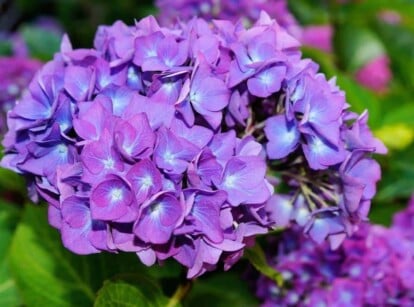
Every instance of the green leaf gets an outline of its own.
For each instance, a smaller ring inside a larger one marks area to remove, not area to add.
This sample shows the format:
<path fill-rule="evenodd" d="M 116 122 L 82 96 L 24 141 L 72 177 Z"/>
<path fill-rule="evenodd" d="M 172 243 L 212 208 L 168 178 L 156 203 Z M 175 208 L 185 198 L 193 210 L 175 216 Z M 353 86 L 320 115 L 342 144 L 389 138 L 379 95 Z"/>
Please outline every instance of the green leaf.
<path fill-rule="evenodd" d="M 230 306 L 235 307 L 244 307 L 257 306 L 259 305 L 257 299 L 244 281 L 240 277 L 239 275 L 232 272 L 219 273 L 217 272 L 208 277 L 203 277 L 194 281 L 194 285 L 190 293 L 183 302 L 183 306 L 211 307 L 209 306 L 220 307 L 226 307 Z"/>
<path fill-rule="evenodd" d="M 106 281 L 103 287 L 99 291 L 94 306 L 97 307 L 119 307 L 125 306 L 133 307 L 131 306 L 142 307 L 164 307 L 168 302 L 168 298 L 164 296 L 160 288 L 155 281 L 143 276 L 139 277 L 135 276 L 111 281 Z"/>
<path fill-rule="evenodd" d="M 367 28 L 354 25 L 343 24 L 336 29 L 334 37 L 334 43 L 336 54 L 338 55 L 341 66 L 347 71 L 354 72 L 369 62 L 369 61 L 385 54 L 385 49 L 380 40 L 376 35 L 376 34 Z"/>
<path fill-rule="evenodd" d="M 50 227 L 45 219 L 46 211 L 40 208 L 28 205 L 21 222 L 17 230 L 12 244 L 10 256 L 12 270 L 16 277 L 17 284 L 21 291 L 24 301 L 27 306 L 90 306 L 94 300 L 94 292 L 86 282 L 84 277 L 87 273 L 87 263 L 85 263 L 83 272 L 75 268 L 75 262 L 80 262 L 76 264 L 77 268 L 84 258 L 72 256 L 61 247 L 60 238 L 55 230 Z"/>
<path fill-rule="evenodd" d="M 383 175 L 378 187 L 378 191 L 375 199 L 381 203 L 390 204 L 394 204 L 396 199 L 407 199 L 414 192 L 414 165 L 412 162 L 412 158 L 414 155 L 414 146 L 412 145 L 403 151 L 393 152 L 387 157 L 382 157 L 380 161 L 382 166 L 382 171 Z"/>
<path fill-rule="evenodd" d="M 414 4 L 412 0 L 364 0 L 352 5 L 349 5 L 348 9 L 349 11 L 350 17 L 363 20 L 369 15 L 376 15 L 380 12 L 386 10 L 391 10 L 396 12 L 402 16 L 412 21 L 414 17 Z"/>
<path fill-rule="evenodd" d="M 405 208 L 407 203 L 401 204 L 394 202 L 380 203 L 374 202 L 371 209 L 369 216 L 369 219 L 371 223 L 384 225 L 386 226 L 390 226 L 392 221 L 392 219 L 395 213 Z"/>
<path fill-rule="evenodd" d="M 92 305 L 95 299 L 95 292 L 102 287 L 104 280 L 111 278 L 119 274 L 128 273 L 140 275 L 145 274 L 150 270 L 144 267 L 133 253 L 126 253 L 114 254 L 104 253 L 95 255 L 83 256 L 76 255 L 65 249 L 62 245 L 59 233 L 48 224 L 46 208 L 28 205 L 25 209 L 22 219 L 17 229 L 11 246 L 10 257 L 11 268 L 16 278 L 16 282 L 21 292 L 26 306 L 75 306 L 79 307 Z"/>
<path fill-rule="evenodd" d="M 28 47 L 31 57 L 36 58 L 43 61 L 48 61 L 52 59 L 55 53 L 59 51 L 60 47 L 61 37 L 57 34 L 39 27 L 29 26 L 24 26 L 20 31 L 24 40 Z"/>
<path fill-rule="evenodd" d="M 394 75 L 401 80 L 406 87 L 405 91 L 410 89 L 413 93 L 414 75 L 413 73 L 414 69 L 414 30 L 410 30 L 401 25 L 378 24 L 376 28 L 387 49 L 389 57 L 390 55 Z"/>
<path fill-rule="evenodd" d="M 12 47 L 9 41 L 5 40 L 0 40 L 0 56 L 11 56 L 12 54 Z"/>
<path fill-rule="evenodd" d="M 388 111 L 384 116 L 383 124 L 389 124 L 387 125 L 394 124 L 405 124 L 409 126 L 414 127 L 414 103 L 406 103 L 408 104 L 399 105 L 395 108 L 391 110 Z"/>
<path fill-rule="evenodd" d="M 5 191 L 14 191 L 23 195 L 25 195 L 27 190 L 26 183 L 25 185 L 24 180 L 22 176 L 17 174 L 16 173 L 6 169 L 0 167 L 0 194 L 2 190 Z"/>
<path fill-rule="evenodd" d="M 264 251 L 257 242 L 254 247 L 245 250 L 245 256 L 250 262 L 259 272 L 273 280 L 280 286 L 284 285 L 283 284 L 283 279 L 282 275 L 268 264 L 266 258 Z"/>
<path fill-rule="evenodd" d="M 302 25 L 311 24 L 326 24 L 329 20 L 329 16 L 327 11 L 323 0 L 293 0 L 289 2 L 289 8 L 291 12 L 292 12 Z"/>
<path fill-rule="evenodd" d="M 0 203 L 0 277 L 0 306 L 17 306 L 21 305 L 20 297 L 14 280 L 10 273 L 7 255 L 13 234 L 19 219 L 20 219 L 20 211 L 18 207 L 1 202 Z"/>

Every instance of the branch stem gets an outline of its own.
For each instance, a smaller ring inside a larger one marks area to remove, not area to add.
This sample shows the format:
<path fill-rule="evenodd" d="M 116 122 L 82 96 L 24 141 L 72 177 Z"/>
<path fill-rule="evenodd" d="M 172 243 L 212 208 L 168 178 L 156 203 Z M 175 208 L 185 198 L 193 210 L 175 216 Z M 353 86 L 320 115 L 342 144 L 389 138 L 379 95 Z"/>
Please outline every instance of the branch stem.
<path fill-rule="evenodd" d="M 170 299 L 166 307 L 173 307 L 177 306 L 188 293 L 190 290 L 192 286 L 192 282 L 193 281 L 189 280 L 184 283 L 179 285 L 176 290 L 172 297 Z"/>

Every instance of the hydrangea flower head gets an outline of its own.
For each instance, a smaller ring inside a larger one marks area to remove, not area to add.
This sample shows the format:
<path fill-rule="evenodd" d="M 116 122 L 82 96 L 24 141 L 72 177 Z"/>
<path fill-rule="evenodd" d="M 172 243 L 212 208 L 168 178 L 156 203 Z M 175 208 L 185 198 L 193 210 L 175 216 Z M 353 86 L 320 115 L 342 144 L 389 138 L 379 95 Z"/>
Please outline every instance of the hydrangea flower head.
<path fill-rule="evenodd" d="M 236 262 L 256 235 L 266 233 L 270 227 L 278 226 L 280 216 L 289 221 L 296 219 L 314 239 L 321 241 L 330 235 L 343 236 L 366 215 L 379 175 L 377 164 L 369 157 L 370 153 L 385 151 L 381 143 L 372 137 L 366 123 L 366 113 L 359 117 L 348 112 L 343 93 L 330 81 L 317 72 L 317 65 L 301 58 L 298 41 L 263 12 L 256 24 L 248 28 L 223 20 L 209 24 L 201 18 L 179 23 L 172 27 L 161 27 L 153 17 L 148 17 L 131 26 L 119 22 L 98 28 L 93 49 L 73 49 L 67 37 L 63 39 L 60 53 L 39 72 L 20 101 L 8 115 L 9 130 L 3 143 L 6 149 L 2 165 L 28 177 L 32 200 L 42 198 L 49 202 L 49 223 L 59 229 L 65 246 L 76 253 L 83 254 L 102 252 L 134 252 L 147 266 L 173 257 L 188 269 L 188 277 L 192 278 L 214 269 L 221 260 L 226 269 Z M 280 165 L 286 167 L 292 192 L 292 201 L 280 208 L 267 175 L 269 170 L 281 173 Z M 324 195 L 322 201 L 313 199 L 310 190 Z M 317 179 L 312 186 L 308 182 L 312 175 Z M 348 199 L 354 188 L 359 194 Z M 367 166 L 370 172 L 360 173 Z"/>
<path fill-rule="evenodd" d="M 284 287 L 280 287 L 262 275 L 258 280 L 256 286 L 257 295 L 261 298 L 264 306 L 411 306 L 414 302 L 414 281 L 412 275 L 412 268 L 414 260 L 414 248 L 412 240 L 412 236 L 408 235 L 411 228 L 400 229 L 394 225 L 389 228 L 377 225 L 366 225 L 361 227 L 352 238 L 348 238 L 338 250 L 332 251 L 327 244 L 319 245 L 307 240 L 297 231 L 289 231 L 282 236 L 276 252 L 274 246 L 268 256 L 273 267 L 284 275 Z M 403 215 L 408 216 L 407 212 L 398 213 L 395 219 L 399 220 Z"/>

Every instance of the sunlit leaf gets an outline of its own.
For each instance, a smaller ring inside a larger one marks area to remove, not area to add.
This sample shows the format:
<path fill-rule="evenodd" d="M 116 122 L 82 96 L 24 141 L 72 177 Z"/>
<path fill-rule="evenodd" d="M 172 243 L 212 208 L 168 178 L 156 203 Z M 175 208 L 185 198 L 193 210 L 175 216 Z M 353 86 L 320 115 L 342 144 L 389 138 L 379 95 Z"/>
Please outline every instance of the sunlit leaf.
<path fill-rule="evenodd" d="M 137 276 L 133 277 L 132 277 L 108 281 L 105 282 L 103 287 L 99 290 L 94 306 L 97 307 L 130 307 L 134 306 L 139 307 L 164 307 L 168 302 L 168 298 L 164 296 L 161 290 L 154 280 L 148 278 L 143 276 Z"/>
<path fill-rule="evenodd" d="M 283 286 L 283 279 L 282 275 L 268 264 L 264 251 L 257 242 L 254 247 L 245 250 L 245 256 L 255 268 L 261 273 L 271 279 L 275 281 L 279 286 Z"/>
<path fill-rule="evenodd" d="M 149 270 L 141 264 L 136 256 L 132 253 L 109 254 L 105 253 L 96 255 L 82 256 L 73 254 L 65 249 L 62 245 L 59 233 L 47 224 L 47 213 L 44 207 L 39 207 L 28 205 L 14 236 L 10 252 L 11 268 L 16 278 L 16 282 L 23 297 L 25 305 L 30 306 L 90 306 L 94 303 L 96 291 L 101 288 L 104 281 L 120 274 L 127 273 L 136 275 L 147 274 Z"/>

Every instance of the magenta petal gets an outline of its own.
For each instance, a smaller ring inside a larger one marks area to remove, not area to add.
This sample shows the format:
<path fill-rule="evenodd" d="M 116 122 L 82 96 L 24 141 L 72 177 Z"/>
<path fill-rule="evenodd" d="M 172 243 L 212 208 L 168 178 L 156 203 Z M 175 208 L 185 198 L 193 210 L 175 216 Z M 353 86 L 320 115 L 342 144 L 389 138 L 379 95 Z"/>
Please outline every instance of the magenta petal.
<path fill-rule="evenodd" d="M 264 198 L 269 197 L 270 193 L 265 184 L 266 163 L 261 158 L 257 157 L 248 156 L 244 157 L 234 158 L 230 159 L 225 168 L 220 185 L 220 188 L 228 193 L 228 200 L 234 207 L 242 203 L 251 201 L 253 194 L 257 193 L 259 188 L 261 192 L 264 188 Z"/>
<path fill-rule="evenodd" d="M 108 111 L 105 107 L 105 104 L 110 102 L 104 98 L 98 99 L 98 98 L 90 102 L 85 102 L 79 105 L 79 110 L 78 117 L 73 119 L 73 126 L 77 134 L 81 137 L 86 140 L 98 140 L 103 132 L 105 124 L 109 116 Z"/>
<path fill-rule="evenodd" d="M 120 159 L 119 155 L 115 150 L 112 145 L 112 137 L 108 131 L 104 131 L 100 140 L 87 144 L 84 148 L 81 155 L 81 160 L 86 168 L 94 175 L 117 171 L 122 171 L 124 167 L 124 163 Z"/>
<path fill-rule="evenodd" d="M 91 221 L 90 211 L 87 203 L 85 199 L 78 198 L 72 196 L 63 201 L 61 205 L 62 209 L 62 218 L 64 222 L 73 228 L 80 228 L 84 226 L 89 224 Z"/>
<path fill-rule="evenodd" d="M 146 200 L 150 196 L 160 191 L 162 186 L 162 178 L 160 172 L 150 160 L 144 159 L 134 165 L 128 172 L 126 176 L 127 180 L 131 185 L 134 192 L 137 203 L 140 204 Z"/>
<path fill-rule="evenodd" d="M 127 183 L 119 177 L 115 176 L 111 176 L 106 180 L 97 185 L 92 191 L 91 196 L 91 206 L 92 218 L 100 220 L 116 220 L 124 216 L 128 211 L 128 207 L 131 203 L 133 199 L 132 191 Z"/>
<path fill-rule="evenodd" d="M 155 135 L 149 124 L 146 114 L 142 113 L 132 117 L 127 121 L 120 122 L 115 129 L 115 143 L 125 158 L 130 159 L 130 158 L 137 159 L 148 158 L 152 153 L 155 142 Z"/>
<path fill-rule="evenodd" d="M 171 126 L 171 130 L 174 134 L 178 135 L 183 138 L 199 147 L 199 148 L 203 148 L 209 143 L 213 136 L 213 131 L 209 129 L 202 126 L 195 125 L 191 126 L 186 125 L 183 121 L 177 119 L 173 121 Z"/>
<path fill-rule="evenodd" d="M 221 191 L 215 192 L 211 192 L 196 191 L 194 202 L 192 207 L 191 214 L 196 220 L 200 231 L 205 234 L 205 236 L 215 243 L 219 243 L 223 241 L 224 238 L 220 223 L 220 211 L 221 207 L 227 198 L 227 194 Z"/>
<path fill-rule="evenodd" d="M 157 244 L 163 244 L 168 242 L 172 235 L 174 229 L 178 226 L 177 223 L 182 219 L 183 211 L 183 206 L 174 194 L 170 192 L 165 192 L 157 195 L 145 204 L 141 216 L 134 226 L 134 232 L 142 241 Z"/>
<path fill-rule="evenodd" d="M 157 260 L 155 252 L 151 249 L 147 248 L 149 249 L 140 250 L 142 251 L 137 252 L 137 255 L 142 262 L 144 264 L 147 266 L 151 266 L 155 264 L 156 260 Z"/>
<path fill-rule="evenodd" d="M 211 77 L 206 77 L 204 72 L 198 72 L 195 77 L 190 92 L 190 99 L 193 106 L 196 111 L 204 115 L 208 110 L 213 112 L 221 110 L 229 104 L 230 95 L 229 91 L 227 87 L 223 81 L 217 78 Z"/>

